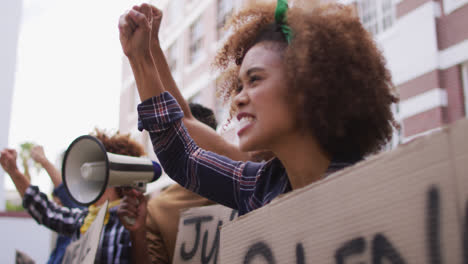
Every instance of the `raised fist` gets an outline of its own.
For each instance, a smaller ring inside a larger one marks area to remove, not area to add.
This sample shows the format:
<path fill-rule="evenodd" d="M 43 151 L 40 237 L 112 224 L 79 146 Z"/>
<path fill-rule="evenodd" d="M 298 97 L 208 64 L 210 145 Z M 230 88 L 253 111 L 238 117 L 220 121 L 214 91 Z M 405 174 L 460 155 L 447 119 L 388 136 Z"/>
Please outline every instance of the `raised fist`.
<path fill-rule="evenodd" d="M 150 5 L 152 17 L 151 37 L 151 41 L 155 44 L 159 44 L 159 31 L 163 15 L 162 11 L 156 7 L 151 5 Z"/>
<path fill-rule="evenodd" d="M 130 10 L 121 15 L 119 22 L 120 41 L 125 54 L 129 59 L 138 58 L 142 56 L 150 56 L 150 51 L 151 31 L 153 22 L 152 7 L 145 3 L 139 6 L 135 6 Z"/>
<path fill-rule="evenodd" d="M 36 145 L 31 150 L 31 155 L 32 159 L 38 163 L 43 164 L 47 161 L 47 159 L 45 155 L 44 150 L 42 146 Z"/>
<path fill-rule="evenodd" d="M 1 151 L 0 162 L 1 165 L 4 170 L 10 175 L 16 171 L 18 171 L 17 162 L 16 164 L 17 158 L 17 154 L 16 150 L 12 149 L 5 149 Z"/>

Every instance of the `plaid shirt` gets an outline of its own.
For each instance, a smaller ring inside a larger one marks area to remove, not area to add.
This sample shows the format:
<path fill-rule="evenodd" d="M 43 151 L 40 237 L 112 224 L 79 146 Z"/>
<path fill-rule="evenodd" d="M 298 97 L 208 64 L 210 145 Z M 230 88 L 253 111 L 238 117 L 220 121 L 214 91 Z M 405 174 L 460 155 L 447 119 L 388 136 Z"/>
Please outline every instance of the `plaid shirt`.
<path fill-rule="evenodd" d="M 285 169 L 279 159 L 275 159 L 262 163 L 234 161 L 218 154 L 201 149 L 196 144 L 190 137 L 182 121 L 183 113 L 177 102 L 167 91 L 160 95 L 147 100 L 138 105 L 139 120 L 138 127 L 140 131 L 144 129 L 150 133 L 154 149 L 163 168 L 170 177 L 186 188 L 211 200 L 237 210 L 242 215 L 263 206 L 281 194 L 291 190 L 291 186 Z M 332 162 L 325 175 L 327 175 L 351 164 L 345 163 Z"/>
<path fill-rule="evenodd" d="M 88 213 L 88 208 L 69 208 L 60 206 L 53 202 L 48 200 L 47 196 L 39 190 L 37 186 L 29 186 L 23 198 L 23 206 L 38 223 L 47 227 L 52 230 L 64 235 L 71 236 L 73 241 L 78 240 L 81 234 L 80 229 L 84 220 Z M 110 216 L 108 222 L 104 227 L 102 232 L 98 250 L 96 256 L 95 263 L 120 263 L 122 264 L 131 263 L 131 242 L 129 233 L 120 222 L 117 213 L 117 207 L 109 209 Z"/>

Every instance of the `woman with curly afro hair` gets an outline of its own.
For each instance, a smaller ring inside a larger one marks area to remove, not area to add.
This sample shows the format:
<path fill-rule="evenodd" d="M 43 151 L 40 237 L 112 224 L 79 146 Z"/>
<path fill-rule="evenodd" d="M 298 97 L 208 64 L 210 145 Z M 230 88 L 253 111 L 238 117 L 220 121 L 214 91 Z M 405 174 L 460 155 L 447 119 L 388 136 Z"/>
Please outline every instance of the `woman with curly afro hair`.
<path fill-rule="evenodd" d="M 140 131 L 144 129 L 150 132 L 156 154 L 168 175 L 185 187 L 214 201 L 239 210 L 239 214 L 245 214 L 268 203 L 280 194 L 303 187 L 377 152 L 391 139 L 393 128 L 398 126 L 391 113 L 391 105 L 398 101 L 383 57 L 370 35 L 362 26 L 352 7 L 334 3 L 316 6 L 307 10 L 296 5 L 288 9 L 286 1 L 279 0 L 277 4 L 254 1 L 232 17 L 229 26 L 233 32 L 217 55 L 214 65 L 224 73 L 220 87 L 221 94 L 231 103 L 231 116 L 240 122 L 239 145 L 240 151 L 271 150 L 277 157 L 262 163 L 236 161 L 200 148 L 189 135 L 182 120 L 184 114 L 175 99 L 165 88 L 159 74 L 161 70 L 156 67 L 148 44 L 151 37 L 151 20 L 159 10 L 146 4 L 134 8 L 122 16 L 119 25 L 123 50 L 129 59 L 134 73 L 142 103 L 138 106 Z"/>

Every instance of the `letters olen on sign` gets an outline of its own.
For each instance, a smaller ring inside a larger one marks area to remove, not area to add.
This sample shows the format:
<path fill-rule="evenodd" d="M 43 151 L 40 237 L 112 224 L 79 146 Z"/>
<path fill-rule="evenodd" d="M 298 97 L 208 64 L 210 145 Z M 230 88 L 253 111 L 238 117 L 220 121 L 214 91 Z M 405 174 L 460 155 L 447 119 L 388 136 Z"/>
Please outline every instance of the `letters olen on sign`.
<path fill-rule="evenodd" d="M 223 226 L 221 233 L 220 263 L 366 263 L 378 264 L 423 263 L 433 264 L 452 263 L 468 263 L 468 219 L 468 120 L 464 120 L 444 129 L 437 133 L 415 140 L 392 151 L 378 155 L 329 177 L 317 183 L 291 193 L 247 215 Z"/>

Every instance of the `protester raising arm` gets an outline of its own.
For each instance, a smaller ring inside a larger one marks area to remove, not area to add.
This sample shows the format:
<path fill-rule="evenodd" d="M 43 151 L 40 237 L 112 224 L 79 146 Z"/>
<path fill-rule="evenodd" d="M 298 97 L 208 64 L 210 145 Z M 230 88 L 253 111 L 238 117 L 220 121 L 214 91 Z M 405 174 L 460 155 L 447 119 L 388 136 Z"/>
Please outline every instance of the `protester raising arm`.
<path fill-rule="evenodd" d="M 27 188 L 30 186 L 30 182 L 26 176 L 22 173 L 19 170 L 16 163 L 17 159 L 17 154 L 16 150 L 12 149 L 5 149 L 1 151 L 0 162 L 3 169 L 9 174 L 17 189 L 22 198 L 23 198 Z"/>
<path fill-rule="evenodd" d="M 233 208 L 238 209 L 242 212 L 248 211 L 253 204 L 242 203 L 243 210 L 239 208 L 240 196 L 244 199 L 250 199 L 254 191 L 251 187 L 257 179 L 256 175 L 262 165 L 249 163 L 248 169 L 244 170 L 246 164 L 242 162 L 237 162 L 223 156 L 201 149 L 188 134 L 182 121 L 184 114 L 175 100 L 161 85 L 159 72 L 154 67 L 154 63 L 149 63 L 149 59 L 144 57 L 150 52 L 143 50 L 149 48 L 148 44 L 150 32 L 149 20 L 145 17 L 147 5 L 142 5 L 140 12 L 133 9 L 121 17 L 119 25 L 121 36 L 121 42 L 124 52 L 129 59 L 137 82 L 138 91 L 143 102 L 138 108 L 140 118 L 139 129 L 145 129 L 150 132 L 155 151 L 166 173 L 184 187 L 209 199 Z M 278 182 L 271 182 L 267 184 L 280 184 L 278 191 L 284 190 L 287 181 L 282 180 Z M 142 32 L 146 32 L 146 37 Z"/>
<path fill-rule="evenodd" d="M 164 87 L 161 81 L 150 51 L 150 39 L 152 23 L 150 20 L 152 18 L 151 11 L 148 5 L 143 5 L 140 12 L 133 9 L 130 10 L 120 17 L 119 21 L 120 41 L 124 53 L 128 58 L 134 75 L 141 101 L 144 101 L 151 98 L 151 97 L 159 95 L 165 91 Z"/>
<path fill-rule="evenodd" d="M 40 192 L 37 186 L 32 186 L 24 174 L 19 171 L 16 165 L 17 154 L 15 150 L 11 149 L 6 149 L 1 152 L 0 162 L 4 170 L 9 174 L 22 198 L 23 198 L 23 206 L 38 223 L 48 227 L 53 230 L 62 234 L 72 235 L 77 226 L 85 215 L 81 209 L 71 209 L 57 205 L 53 202 L 49 201 L 45 194 Z"/>
<path fill-rule="evenodd" d="M 159 36 L 159 30 L 163 14 L 158 8 L 147 4 L 142 4 L 141 7 L 136 6 L 135 9 L 140 11 L 142 7 L 152 9 L 151 10 L 152 20 L 150 43 L 150 51 L 165 90 L 169 92 L 177 101 L 184 113 L 183 121 L 190 135 L 199 146 L 203 148 L 225 156 L 235 160 L 246 161 L 250 159 L 250 157 L 247 152 L 243 152 L 235 145 L 228 142 L 213 130 L 201 122 L 194 118 L 190 110 L 188 102 L 184 98 L 173 78 L 165 56 L 160 45 Z"/>
<path fill-rule="evenodd" d="M 62 182 L 61 174 L 60 173 L 54 165 L 49 161 L 45 155 L 44 150 L 42 146 L 37 145 L 32 148 L 31 153 L 31 157 L 32 157 L 34 161 L 38 162 L 47 172 L 48 173 L 55 188 L 57 188 Z"/>

